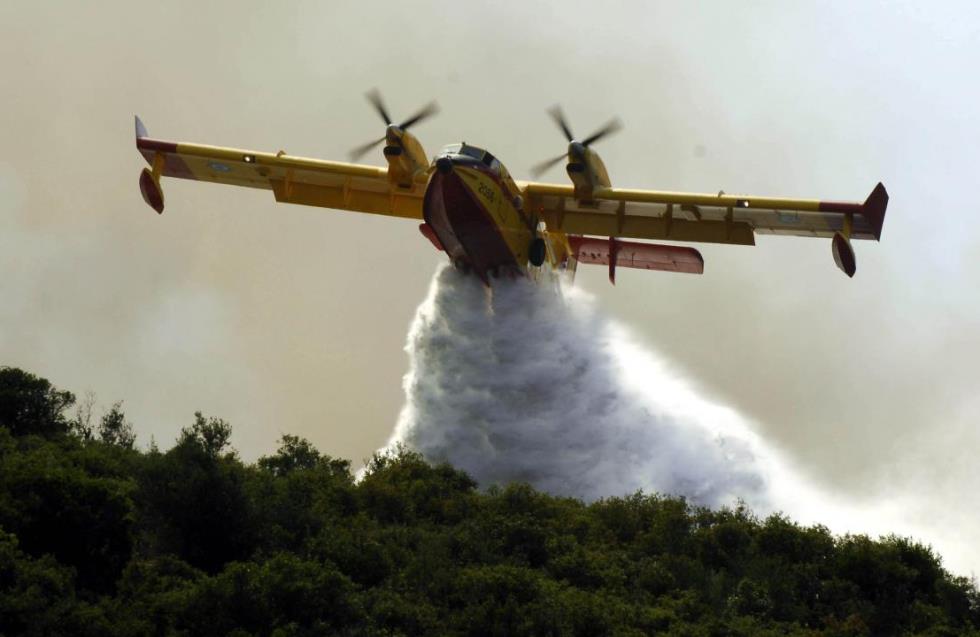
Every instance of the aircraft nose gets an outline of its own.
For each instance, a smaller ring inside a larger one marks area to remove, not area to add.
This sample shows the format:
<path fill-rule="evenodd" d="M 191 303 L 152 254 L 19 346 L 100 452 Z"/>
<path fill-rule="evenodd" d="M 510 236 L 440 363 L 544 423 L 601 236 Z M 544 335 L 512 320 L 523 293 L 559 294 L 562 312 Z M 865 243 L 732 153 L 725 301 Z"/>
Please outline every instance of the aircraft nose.
<path fill-rule="evenodd" d="M 452 171 L 453 163 L 451 159 L 447 156 L 443 156 L 438 158 L 436 162 L 437 168 L 441 173 L 446 174 Z"/>

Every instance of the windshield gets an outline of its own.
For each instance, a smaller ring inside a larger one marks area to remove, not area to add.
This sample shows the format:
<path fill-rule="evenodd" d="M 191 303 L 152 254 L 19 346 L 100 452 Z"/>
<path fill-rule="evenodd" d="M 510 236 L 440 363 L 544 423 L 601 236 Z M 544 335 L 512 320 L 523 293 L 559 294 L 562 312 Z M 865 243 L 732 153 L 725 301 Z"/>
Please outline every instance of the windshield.
<path fill-rule="evenodd" d="M 484 150 L 476 147 L 468 145 L 464 143 L 459 151 L 461 155 L 462 154 L 473 158 L 479 161 L 483 160 L 485 154 L 486 154 Z"/>
<path fill-rule="evenodd" d="M 477 160 L 499 174 L 501 170 L 501 164 L 492 154 L 480 148 L 468 144 L 464 143 L 449 144 L 441 150 L 440 155 L 462 155 Z"/>

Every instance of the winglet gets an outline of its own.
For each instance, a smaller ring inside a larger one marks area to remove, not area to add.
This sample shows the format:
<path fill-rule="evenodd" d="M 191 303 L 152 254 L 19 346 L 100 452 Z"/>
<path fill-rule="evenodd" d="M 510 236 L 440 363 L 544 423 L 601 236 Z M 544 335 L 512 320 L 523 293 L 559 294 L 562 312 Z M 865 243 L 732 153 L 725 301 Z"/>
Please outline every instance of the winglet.
<path fill-rule="evenodd" d="M 137 139 L 144 138 L 148 137 L 148 133 L 145 126 L 137 114 L 135 117 L 135 135 Z"/>
<path fill-rule="evenodd" d="M 886 210 L 889 199 L 888 194 L 883 184 L 879 182 L 862 206 L 862 214 L 870 224 L 873 230 L 876 240 L 880 240 Z"/>

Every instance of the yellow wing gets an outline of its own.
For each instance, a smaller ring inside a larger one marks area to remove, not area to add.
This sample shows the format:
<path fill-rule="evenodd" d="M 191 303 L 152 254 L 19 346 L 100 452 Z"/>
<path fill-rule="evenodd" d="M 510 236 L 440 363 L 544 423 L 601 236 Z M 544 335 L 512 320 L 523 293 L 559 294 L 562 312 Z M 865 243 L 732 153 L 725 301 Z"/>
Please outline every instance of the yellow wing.
<path fill-rule="evenodd" d="M 879 183 L 864 203 L 838 202 L 720 194 L 716 195 L 597 187 L 590 202 L 577 201 L 573 186 L 527 182 L 520 185 L 529 209 L 545 222 L 549 230 L 571 234 L 647 239 L 753 245 L 755 233 L 830 238 L 839 233 L 850 239 L 880 239 L 888 198 L 885 188 Z"/>
<path fill-rule="evenodd" d="M 424 183 L 415 183 L 406 189 L 389 181 L 387 168 L 298 157 L 279 152 L 271 153 L 160 140 L 149 138 L 142 122 L 136 118 L 136 146 L 152 168 L 143 170 L 140 180 L 140 187 L 145 201 L 158 212 L 163 212 L 164 201 L 159 177 L 165 176 L 272 190 L 277 201 L 416 219 L 422 219 Z"/>

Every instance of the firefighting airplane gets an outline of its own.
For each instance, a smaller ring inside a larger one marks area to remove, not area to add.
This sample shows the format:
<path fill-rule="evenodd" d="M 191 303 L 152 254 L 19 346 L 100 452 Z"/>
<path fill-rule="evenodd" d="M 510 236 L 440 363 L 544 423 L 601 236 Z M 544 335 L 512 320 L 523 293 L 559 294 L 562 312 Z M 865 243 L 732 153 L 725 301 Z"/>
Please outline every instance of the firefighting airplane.
<path fill-rule="evenodd" d="M 269 153 L 161 140 L 149 137 L 143 123 L 136 117 L 136 146 L 151 167 L 143 169 L 139 182 L 144 201 L 160 214 L 165 206 L 160 176 L 175 177 L 272 190 L 276 201 L 420 220 L 420 233 L 461 269 L 471 270 L 488 286 L 492 277 L 526 275 L 547 262 L 553 269 L 574 271 L 578 263 L 607 265 L 612 284 L 618 267 L 702 274 L 704 261 L 694 248 L 626 241 L 622 238 L 754 245 L 755 233 L 830 238 L 834 263 L 851 278 L 857 269 L 851 239 L 880 239 L 889 195 L 880 182 L 863 203 L 646 190 L 612 188 L 605 165 L 591 145 L 619 128 L 616 119 L 586 138 L 575 138 L 559 108 L 549 111 L 568 141 L 567 151 L 535 167 L 536 176 L 564 159 L 571 185 L 514 180 L 500 161 L 488 151 L 464 142 L 447 145 L 430 162 L 419 141 L 407 129 L 437 112 L 433 103 L 400 123 L 394 123 L 376 91 L 367 97 L 386 124 L 384 136 L 351 152 L 351 162 L 382 143 L 387 168 L 298 157 L 283 152 Z"/>

